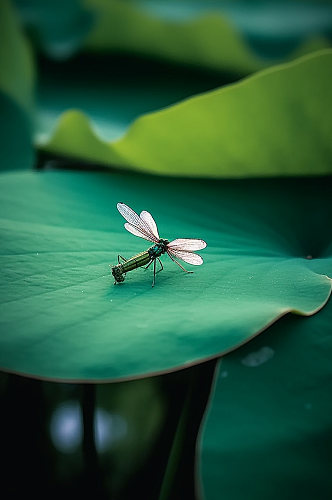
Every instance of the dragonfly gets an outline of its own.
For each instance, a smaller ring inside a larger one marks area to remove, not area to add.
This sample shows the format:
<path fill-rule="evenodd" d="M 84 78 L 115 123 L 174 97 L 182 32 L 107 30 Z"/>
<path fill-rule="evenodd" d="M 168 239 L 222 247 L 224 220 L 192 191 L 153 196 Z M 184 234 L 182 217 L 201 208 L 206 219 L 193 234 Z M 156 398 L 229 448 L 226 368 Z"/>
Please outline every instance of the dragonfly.
<path fill-rule="evenodd" d="M 128 259 L 118 255 L 118 264 L 111 267 L 111 271 L 114 278 L 114 284 L 124 282 L 126 273 L 143 266 L 146 270 L 153 263 L 153 276 L 152 287 L 154 287 L 157 273 L 163 270 L 163 265 L 159 257 L 166 253 L 185 273 L 193 273 L 184 268 L 178 259 L 193 265 L 201 265 L 203 261 L 202 257 L 193 251 L 204 249 L 207 245 L 203 239 L 181 238 L 171 241 L 159 237 L 158 229 L 155 221 L 150 213 L 146 211 L 142 211 L 139 215 L 126 204 L 121 202 L 117 204 L 117 209 L 127 222 L 124 225 L 125 229 L 134 235 L 153 243 L 148 249 Z M 158 261 L 160 265 L 160 269 L 156 272 L 156 262 Z"/>

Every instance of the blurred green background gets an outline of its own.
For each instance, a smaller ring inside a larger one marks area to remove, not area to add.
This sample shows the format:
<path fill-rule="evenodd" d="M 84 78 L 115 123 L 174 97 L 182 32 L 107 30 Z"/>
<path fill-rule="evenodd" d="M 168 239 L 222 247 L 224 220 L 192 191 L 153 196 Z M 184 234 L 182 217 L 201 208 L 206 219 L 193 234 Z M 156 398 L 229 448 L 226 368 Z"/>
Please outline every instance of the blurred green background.
<path fill-rule="evenodd" d="M 0 5 L 0 80 L 1 224 L 0 344 L 3 464 L 2 498 L 19 498 L 29 493 L 38 498 L 187 499 L 329 499 L 332 493 L 331 464 L 331 333 L 332 232 L 331 228 L 332 118 L 332 5 L 331 1 L 105 0 L 3 0 Z M 164 238 L 197 237 L 207 240 L 203 266 L 187 277 L 169 261 L 151 291 L 149 270 L 130 273 L 123 287 L 114 287 L 109 270 L 119 253 L 129 256 L 145 249 L 149 244 L 125 233 L 115 203 L 124 201 L 138 211 L 150 209 Z"/>

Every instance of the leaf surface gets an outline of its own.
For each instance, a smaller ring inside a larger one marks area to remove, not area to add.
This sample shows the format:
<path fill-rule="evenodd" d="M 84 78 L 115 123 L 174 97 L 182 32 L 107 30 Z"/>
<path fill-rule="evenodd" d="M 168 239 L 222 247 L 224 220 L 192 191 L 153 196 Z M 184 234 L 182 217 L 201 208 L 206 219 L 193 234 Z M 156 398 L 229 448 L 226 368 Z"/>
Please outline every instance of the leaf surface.
<path fill-rule="evenodd" d="M 315 313 L 328 299 L 331 288 L 329 257 L 331 249 L 330 217 L 330 179 L 228 181 L 174 180 L 138 175 L 37 172 L 21 174 L 2 174 L 1 179 L 1 253 L 2 257 L 0 365 L 3 369 L 50 379 L 101 381 L 127 378 L 162 372 L 193 364 L 236 348 L 290 310 L 305 315 Z M 201 252 L 205 263 L 188 276 L 164 255 L 164 271 L 158 274 L 155 288 L 151 287 L 152 271 L 140 269 L 128 273 L 124 284 L 115 286 L 108 267 L 117 263 L 117 254 L 129 257 L 147 248 L 147 242 L 126 232 L 116 206 L 117 201 L 124 201 L 137 211 L 148 210 L 156 219 L 160 235 L 167 238 L 196 237 L 206 240 L 208 247 Z M 322 262 L 317 272 L 316 261 Z"/>

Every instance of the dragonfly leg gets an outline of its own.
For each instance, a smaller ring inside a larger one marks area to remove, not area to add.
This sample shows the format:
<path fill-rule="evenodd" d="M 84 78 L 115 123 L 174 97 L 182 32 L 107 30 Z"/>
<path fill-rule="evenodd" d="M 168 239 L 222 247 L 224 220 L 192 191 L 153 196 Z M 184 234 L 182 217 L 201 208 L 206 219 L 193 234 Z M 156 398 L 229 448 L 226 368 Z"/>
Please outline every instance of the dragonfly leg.
<path fill-rule="evenodd" d="M 155 284 L 156 268 L 156 259 L 153 260 L 154 264 L 153 273 L 153 279 L 152 286 L 153 288 Z"/>
<path fill-rule="evenodd" d="M 161 267 L 157 272 L 157 273 L 163 270 L 163 268 L 164 270 L 163 265 L 160 259 L 160 258 L 157 258 L 159 263 Z"/>
<path fill-rule="evenodd" d="M 125 262 L 128 260 L 123 257 L 124 256 L 118 255 L 118 256 L 118 262 L 120 265 L 120 258 Z"/>
<path fill-rule="evenodd" d="M 147 266 L 144 267 L 144 269 L 148 269 L 148 268 L 151 264 L 153 261 L 153 259 L 151 259 Z"/>
<path fill-rule="evenodd" d="M 178 262 L 168 253 L 168 254 L 172 261 L 176 263 L 181 269 L 187 273 L 193 273 L 193 271 L 189 271 L 187 270 Z"/>

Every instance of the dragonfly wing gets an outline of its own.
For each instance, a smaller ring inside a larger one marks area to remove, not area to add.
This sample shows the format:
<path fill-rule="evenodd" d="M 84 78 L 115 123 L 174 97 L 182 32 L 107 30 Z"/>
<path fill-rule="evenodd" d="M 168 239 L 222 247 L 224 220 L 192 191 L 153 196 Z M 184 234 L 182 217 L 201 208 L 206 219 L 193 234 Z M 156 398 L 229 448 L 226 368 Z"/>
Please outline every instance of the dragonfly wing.
<path fill-rule="evenodd" d="M 137 230 L 141 234 L 134 233 L 125 226 L 127 230 L 131 232 L 136 235 L 154 242 L 158 241 L 152 232 L 147 224 L 140 217 L 137 213 L 124 203 L 117 203 L 117 207 L 120 213 L 127 221 L 131 226 Z"/>
<path fill-rule="evenodd" d="M 206 247 L 207 245 L 205 241 L 200 239 L 184 238 L 182 239 L 176 239 L 170 242 L 167 246 L 170 250 L 178 250 L 191 251 L 200 250 Z"/>
<path fill-rule="evenodd" d="M 147 224 L 150 230 L 157 240 L 159 240 L 159 235 L 156 223 L 152 216 L 149 212 L 145 211 L 142 211 L 140 214 L 140 219 L 143 220 L 144 223 Z"/>
<path fill-rule="evenodd" d="M 124 226 L 126 229 L 128 231 L 136 236 L 140 237 L 149 241 L 154 242 L 151 238 L 141 231 L 131 224 L 129 223 L 125 223 Z"/>
<path fill-rule="evenodd" d="M 174 249 L 169 249 L 168 248 L 167 253 L 174 257 L 182 260 L 190 264 L 195 265 L 200 265 L 204 262 L 201 256 L 192 252 Z"/>

